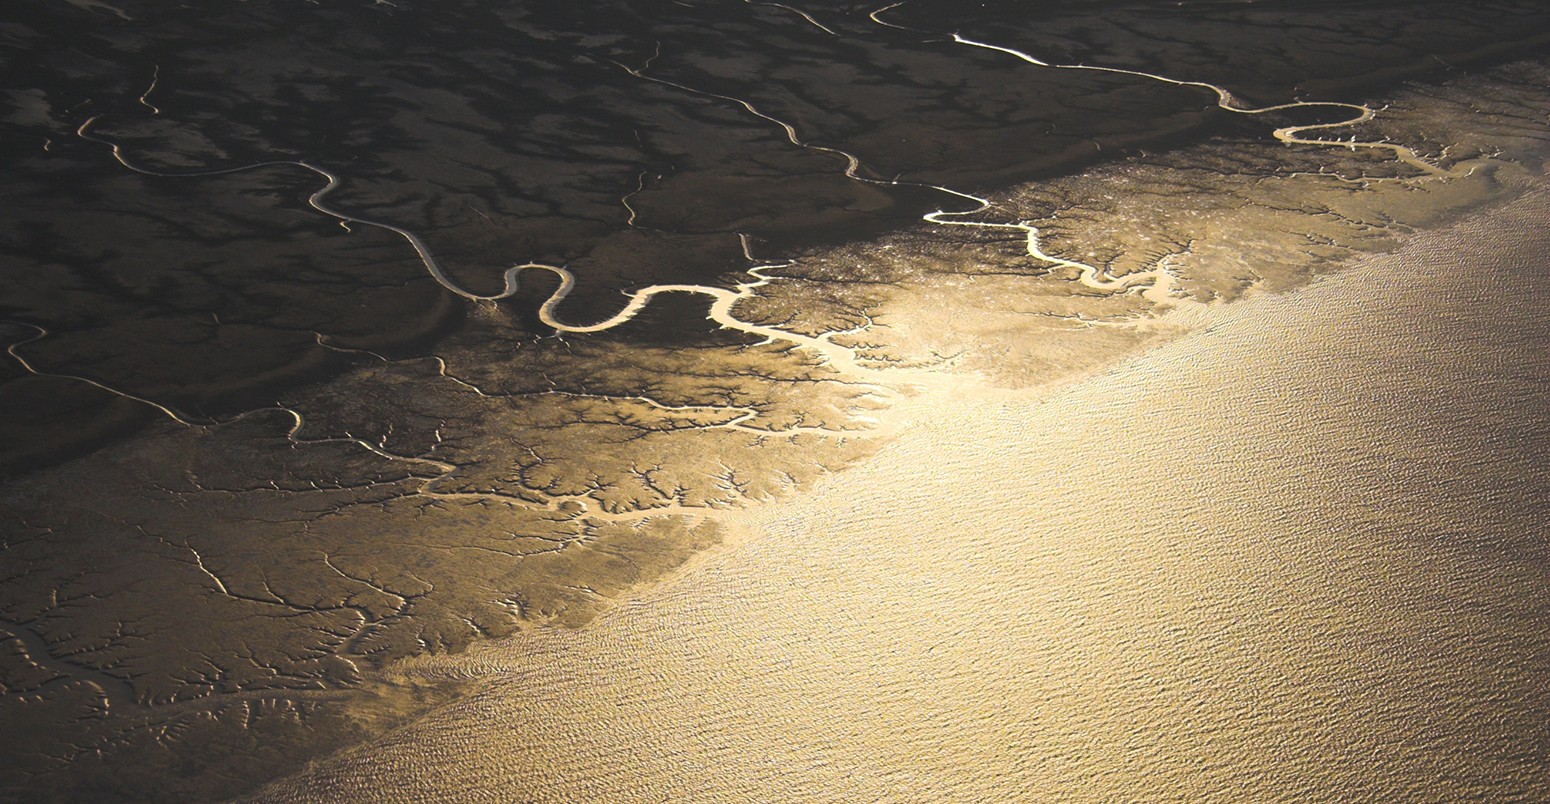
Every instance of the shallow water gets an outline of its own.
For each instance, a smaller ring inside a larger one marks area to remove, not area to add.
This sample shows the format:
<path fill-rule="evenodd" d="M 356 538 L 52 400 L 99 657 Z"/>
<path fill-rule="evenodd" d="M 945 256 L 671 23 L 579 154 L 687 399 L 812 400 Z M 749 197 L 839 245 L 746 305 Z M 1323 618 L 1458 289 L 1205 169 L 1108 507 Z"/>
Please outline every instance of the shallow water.
<path fill-rule="evenodd" d="M 909 429 L 867 463 L 825 481 L 815 493 L 749 510 L 743 524 L 756 533 L 581 631 L 551 630 L 415 666 L 425 674 L 472 674 L 489 680 L 485 691 L 267 793 L 264 800 L 436 798 L 566 800 L 1103 800 L 1126 799 L 1381 800 L 1540 799 L 1550 796 L 1550 531 L 1550 357 L 1548 196 L 1539 192 L 1288 296 L 1264 297 L 1224 310 L 1208 328 L 1043 398 L 944 383 L 913 404 Z"/>

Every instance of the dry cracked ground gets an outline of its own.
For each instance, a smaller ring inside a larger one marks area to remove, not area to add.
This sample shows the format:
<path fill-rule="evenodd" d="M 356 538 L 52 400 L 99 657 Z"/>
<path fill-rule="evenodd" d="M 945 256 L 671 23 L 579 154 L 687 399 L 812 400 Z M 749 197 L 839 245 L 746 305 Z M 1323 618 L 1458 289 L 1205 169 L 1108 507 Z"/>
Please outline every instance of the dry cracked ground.
<path fill-rule="evenodd" d="M 1190 325 L 1190 309 L 1286 288 L 1537 182 L 1550 133 L 1550 71 L 1525 57 L 1550 38 L 1550 15 L 1533 3 L 1161 4 L 989 4 L 969 14 L 941 2 L 899 6 L 620 2 L 563 10 L 534 3 L 221 3 L 195 11 L 148 3 L 32 0 L 0 13 L 5 153 L 0 389 L 0 797 L 225 798 L 404 721 L 458 691 L 406 682 L 392 660 L 544 625 L 581 626 L 603 606 L 726 538 L 716 511 L 787 493 L 863 459 L 888 437 L 888 401 L 909 392 L 912 372 L 958 372 L 967 380 L 1027 388 L 1085 371 Z M 1438 171 L 1421 174 L 1383 149 L 1278 144 L 1272 130 L 1349 118 L 1327 106 L 1252 117 L 1222 111 L 1209 91 L 1135 75 L 1045 68 L 951 40 L 953 31 L 1060 63 L 1096 64 L 1228 85 L 1247 107 L 1322 98 L 1368 102 L 1377 119 L 1308 136 L 1405 145 Z M 459 296 L 497 294 L 505 267 L 531 261 L 567 266 L 577 284 L 554 311 L 567 324 L 604 320 L 647 285 L 748 286 L 734 315 L 794 334 L 765 339 L 706 321 L 706 297 L 659 294 L 634 319 L 596 334 L 558 334 L 539 318 L 559 279 L 535 270 L 498 303 Z M 323 179 L 299 161 L 339 176 L 326 206 L 415 233 L 448 273 L 443 285 L 399 232 L 331 217 L 308 204 Z M 829 361 L 812 338 L 852 350 L 853 363 Z"/>

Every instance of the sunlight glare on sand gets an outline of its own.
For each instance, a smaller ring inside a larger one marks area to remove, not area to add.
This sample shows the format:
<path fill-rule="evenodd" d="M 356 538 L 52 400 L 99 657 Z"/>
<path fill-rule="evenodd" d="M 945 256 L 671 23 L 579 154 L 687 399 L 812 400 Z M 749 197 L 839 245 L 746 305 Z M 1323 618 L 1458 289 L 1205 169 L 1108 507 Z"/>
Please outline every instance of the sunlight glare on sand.
<path fill-rule="evenodd" d="M 265 800 L 406 800 L 454 788 L 460 796 L 554 800 L 1034 800 L 1543 798 L 1548 795 L 1545 657 L 1550 651 L 1545 583 L 1550 364 L 1544 254 L 1550 198 L 1540 191 L 1285 296 L 1266 296 L 1221 309 L 1210 327 L 1047 395 L 971 389 L 945 381 L 899 411 L 910 425 L 873 459 L 789 500 L 752 508 L 741 518 L 753 537 L 713 550 L 684 573 L 580 631 L 548 630 L 458 656 L 411 660 L 410 673 L 485 677 L 485 691 L 265 793 Z"/>

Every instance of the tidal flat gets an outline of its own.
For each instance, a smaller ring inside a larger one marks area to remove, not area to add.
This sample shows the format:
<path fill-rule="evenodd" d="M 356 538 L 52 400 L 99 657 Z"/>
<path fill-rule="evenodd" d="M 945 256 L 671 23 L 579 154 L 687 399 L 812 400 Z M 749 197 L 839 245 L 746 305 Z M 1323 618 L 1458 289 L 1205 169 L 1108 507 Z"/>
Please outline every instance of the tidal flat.
<path fill-rule="evenodd" d="M 1550 12 L 1527 0 L 1478 4 L 1150 3 L 822 4 L 615 2 L 561 8 L 526 2 L 157 4 L 29 0 L 0 14 L 2 144 L 0 308 L 0 797 L 31 800 L 418 799 L 1005 799 L 1133 796 L 1145 777 L 1176 798 L 1542 797 L 1543 576 L 1544 484 L 1543 190 L 1550 139 Z"/>
<path fill-rule="evenodd" d="M 1550 511 L 1550 293 L 1542 280 L 1550 247 L 1550 196 L 1542 186 L 1506 207 L 1424 235 L 1300 291 L 1223 307 L 1206 328 L 1047 394 L 1011 393 L 949 376 L 894 412 L 909 424 L 870 460 L 790 499 L 752 507 L 734 518 L 751 536 L 605 614 L 586 630 L 546 629 L 451 656 L 410 660 L 404 670 L 423 679 L 482 678 L 479 692 L 253 798 L 258 801 L 362 800 L 707 801 L 1269 800 L 1540 800 L 1550 795 L 1550 605 L 1546 593 Z"/>

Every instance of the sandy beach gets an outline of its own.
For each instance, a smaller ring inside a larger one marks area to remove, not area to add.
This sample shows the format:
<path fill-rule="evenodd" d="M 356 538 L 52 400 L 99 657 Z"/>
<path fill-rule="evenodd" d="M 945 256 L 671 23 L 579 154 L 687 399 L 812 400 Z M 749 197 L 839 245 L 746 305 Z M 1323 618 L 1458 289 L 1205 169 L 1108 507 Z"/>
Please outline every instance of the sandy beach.
<path fill-rule="evenodd" d="M 261 793 L 263 800 L 934 800 L 1300 800 L 1536 799 L 1550 796 L 1550 579 L 1546 450 L 1550 447 L 1548 269 L 1550 196 L 1534 191 L 1502 208 L 1429 233 L 1303 290 L 1220 307 L 1204 329 L 1054 392 L 996 392 L 947 378 L 901 410 L 905 431 L 874 458 L 804 494 L 739 514 L 749 536 L 705 555 L 676 577 L 579 630 L 545 629 L 455 656 L 412 660 L 410 673 L 481 677 L 484 691 Z"/>

